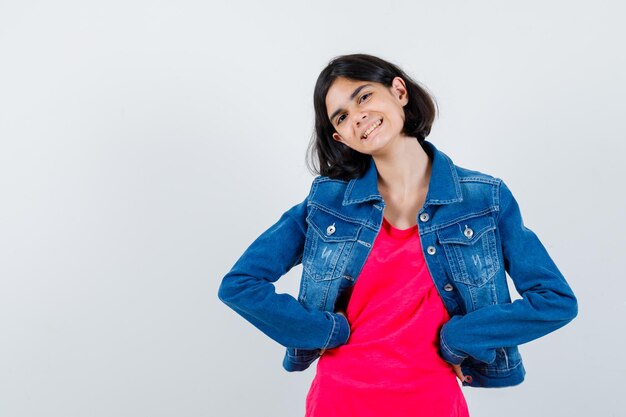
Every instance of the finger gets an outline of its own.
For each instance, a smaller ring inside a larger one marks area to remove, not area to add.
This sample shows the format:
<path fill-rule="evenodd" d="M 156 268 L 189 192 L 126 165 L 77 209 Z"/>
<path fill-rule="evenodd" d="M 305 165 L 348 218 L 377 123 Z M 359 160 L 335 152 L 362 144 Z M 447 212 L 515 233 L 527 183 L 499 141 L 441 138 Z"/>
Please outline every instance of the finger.
<path fill-rule="evenodd" d="M 460 366 L 458 365 L 453 365 L 453 368 L 458 378 L 462 381 L 466 380 L 465 379 L 465 377 Z"/>

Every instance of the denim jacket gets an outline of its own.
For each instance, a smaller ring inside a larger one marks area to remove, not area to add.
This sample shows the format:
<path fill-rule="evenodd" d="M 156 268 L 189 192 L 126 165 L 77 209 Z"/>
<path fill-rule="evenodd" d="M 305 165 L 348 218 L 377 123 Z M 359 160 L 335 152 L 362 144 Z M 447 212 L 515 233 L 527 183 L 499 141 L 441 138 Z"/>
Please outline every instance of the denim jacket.
<path fill-rule="evenodd" d="M 519 206 L 507 185 L 499 178 L 455 165 L 450 158 L 427 140 L 421 145 L 433 163 L 426 200 L 416 219 L 426 265 L 451 319 L 440 328 L 439 355 L 448 363 L 461 365 L 463 373 L 469 377 L 462 385 L 477 387 L 502 387 L 516 385 L 524 380 L 525 372 L 518 346 L 547 334 L 565 325 L 577 316 L 577 298 L 536 234 L 524 225 Z M 218 293 L 219 299 L 265 334 L 286 348 L 282 366 L 287 371 L 305 371 L 320 355 L 321 349 L 330 349 L 348 342 L 351 327 L 343 315 L 336 313 L 338 308 L 344 308 L 352 288 L 356 283 L 381 226 L 385 203 L 378 190 L 375 160 L 370 159 L 369 168 L 363 176 L 348 181 L 319 176 L 314 179 L 307 198 L 289 209 L 271 226 L 253 241 L 222 280 Z M 273 283 L 298 264 L 303 264 L 298 299 L 287 293 L 276 293 Z M 509 274 L 521 298 L 511 302 L 505 272 Z"/>

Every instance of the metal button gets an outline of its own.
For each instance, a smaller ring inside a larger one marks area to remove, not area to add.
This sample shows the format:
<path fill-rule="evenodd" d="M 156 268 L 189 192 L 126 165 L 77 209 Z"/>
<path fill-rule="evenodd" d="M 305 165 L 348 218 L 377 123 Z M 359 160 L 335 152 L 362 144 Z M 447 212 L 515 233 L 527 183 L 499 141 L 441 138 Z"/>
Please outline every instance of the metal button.
<path fill-rule="evenodd" d="M 425 222 L 429 220 L 429 216 L 428 213 L 425 212 L 421 214 L 420 215 L 419 217 L 422 222 Z"/>
<path fill-rule="evenodd" d="M 472 381 L 473 380 L 471 375 L 465 375 L 465 380 L 467 383 L 471 383 Z"/>
<path fill-rule="evenodd" d="M 450 291 L 451 291 L 455 288 L 449 283 L 444 286 L 444 290 L 449 292 Z"/>
<path fill-rule="evenodd" d="M 464 231 L 464 235 L 469 239 L 471 239 L 473 235 L 473 230 L 466 225 L 465 227 L 466 227 Z"/>
<path fill-rule="evenodd" d="M 335 231 L 336 229 L 334 225 L 336 223 L 333 223 L 333 224 L 327 227 L 326 231 L 327 235 L 332 235 Z"/>
<path fill-rule="evenodd" d="M 433 246 L 429 246 L 427 249 L 428 254 L 432 255 L 436 253 L 436 248 Z"/>

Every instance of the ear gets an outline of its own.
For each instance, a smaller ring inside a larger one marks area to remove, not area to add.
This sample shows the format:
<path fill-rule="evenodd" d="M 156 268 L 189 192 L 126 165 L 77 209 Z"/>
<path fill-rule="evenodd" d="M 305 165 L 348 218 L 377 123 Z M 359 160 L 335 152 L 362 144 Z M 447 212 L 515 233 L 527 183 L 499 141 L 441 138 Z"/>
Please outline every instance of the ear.
<path fill-rule="evenodd" d="M 334 140 L 339 141 L 337 142 L 343 143 L 345 144 L 343 140 L 339 134 L 335 132 L 332 136 Z"/>
<path fill-rule="evenodd" d="M 404 106 L 408 103 L 408 93 L 405 82 L 401 77 L 397 76 L 392 80 L 391 93 L 399 100 L 401 105 Z"/>

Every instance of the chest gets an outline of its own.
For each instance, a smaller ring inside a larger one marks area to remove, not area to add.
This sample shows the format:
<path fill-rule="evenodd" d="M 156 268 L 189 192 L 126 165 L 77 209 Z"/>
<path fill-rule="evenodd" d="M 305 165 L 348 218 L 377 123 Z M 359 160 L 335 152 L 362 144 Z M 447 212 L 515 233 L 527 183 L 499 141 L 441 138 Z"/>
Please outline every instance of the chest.
<path fill-rule="evenodd" d="M 430 275 L 449 313 L 456 314 L 474 310 L 482 306 L 493 304 L 506 297 L 506 281 L 495 218 L 496 214 L 490 205 L 453 206 L 435 205 L 423 207 L 423 202 L 417 199 L 409 205 L 395 205 L 382 201 L 370 203 L 365 210 L 362 205 L 358 211 L 351 211 L 345 207 L 332 207 L 314 204 L 309 207 L 307 234 L 302 261 L 303 269 L 299 300 L 309 307 L 331 311 L 336 308 L 338 299 L 345 298 L 357 281 L 363 267 L 369 256 L 382 224 L 383 216 L 396 227 L 406 229 L 418 222 L 420 245 Z"/>
<path fill-rule="evenodd" d="M 415 225 L 418 214 L 423 207 L 426 197 L 426 190 L 425 190 L 416 195 L 411 196 L 407 198 L 401 198 L 395 197 L 383 191 L 381 194 L 384 200 L 384 207 L 383 216 L 395 227 L 401 229 L 407 229 Z"/>

